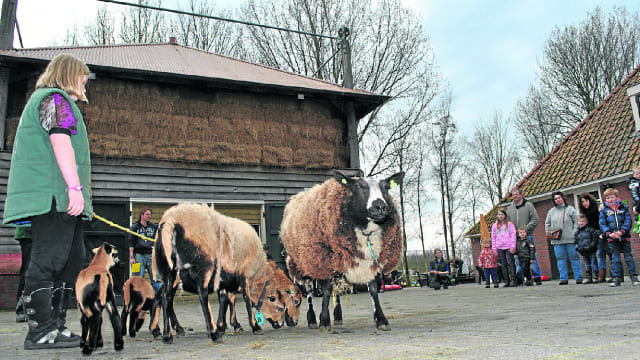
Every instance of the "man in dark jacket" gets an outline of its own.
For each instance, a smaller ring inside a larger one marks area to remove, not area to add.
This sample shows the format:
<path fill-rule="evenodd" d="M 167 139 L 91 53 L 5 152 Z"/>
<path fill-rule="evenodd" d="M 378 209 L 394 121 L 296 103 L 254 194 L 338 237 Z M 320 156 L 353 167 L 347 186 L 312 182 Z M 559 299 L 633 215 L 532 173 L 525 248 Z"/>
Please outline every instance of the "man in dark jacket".
<path fill-rule="evenodd" d="M 159 287 L 159 283 L 154 281 L 152 267 L 152 253 L 154 245 L 153 241 L 147 240 L 129 233 L 130 264 L 139 263 L 140 265 L 140 272 L 132 274 L 144 277 L 145 271 L 147 271 L 152 284 L 156 291 Z M 139 220 L 130 227 L 131 231 L 146 237 L 150 239 L 154 239 L 157 231 L 157 225 L 151 222 L 152 210 L 146 207 L 141 210 L 139 216 Z"/>
<path fill-rule="evenodd" d="M 539 217 L 533 204 L 525 199 L 518 188 L 516 188 L 511 191 L 512 203 L 507 207 L 506 212 L 509 219 L 514 225 L 516 229 L 526 228 L 528 236 L 531 237 L 531 241 L 535 243 L 533 235 L 535 229 L 539 223 Z M 536 285 L 541 285 L 541 271 L 537 259 L 534 253 L 533 263 L 531 263 L 531 272 Z"/>
<path fill-rule="evenodd" d="M 430 267 L 429 272 L 430 282 L 435 290 L 440 290 L 441 286 L 447 289 L 450 281 L 449 274 L 449 265 L 447 261 L 443 259 L 443 255 L 441 249 L 435 249 L 434 251 L 435 259 L 430 262 Z"/>

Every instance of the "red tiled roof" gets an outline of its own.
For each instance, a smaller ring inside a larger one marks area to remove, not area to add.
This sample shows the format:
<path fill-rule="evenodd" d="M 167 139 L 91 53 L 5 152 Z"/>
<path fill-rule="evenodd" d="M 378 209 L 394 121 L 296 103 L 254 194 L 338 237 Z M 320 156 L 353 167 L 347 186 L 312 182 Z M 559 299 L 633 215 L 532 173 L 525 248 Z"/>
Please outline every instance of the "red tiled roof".
<path fill-rule="evenodd" d="M 636 130 L 631 104 L 626 92 L 627 88 L 640 83 L 640 67 L 634 70 L 623 82 L 584 119 L 517 185 L 525 197 L 547 193 L 555 190 L 577 185 L 620 174 L 630 171 L 640 158 L 640 137 L 634 137 Z"/>
<path fill-rule="evenodd" d="M 214 79 L 221 79 L 241 82 L 290 87 L 335 92 L 346 94 L 377 95 L 367 91 L 356 89 L 349 89 L 327 82 L 219 55 L 179 45 L 166 43 L 156 44 L 130 44 L 116 45 L 22 49 L 0 50 L 0 57 L 22 59 L 51 60 L 56 54 L 67 53 L 77 57 L 89 65 L 111 67 L 123 69 L 137 70 L 179 75 L 204 77 Z"/>

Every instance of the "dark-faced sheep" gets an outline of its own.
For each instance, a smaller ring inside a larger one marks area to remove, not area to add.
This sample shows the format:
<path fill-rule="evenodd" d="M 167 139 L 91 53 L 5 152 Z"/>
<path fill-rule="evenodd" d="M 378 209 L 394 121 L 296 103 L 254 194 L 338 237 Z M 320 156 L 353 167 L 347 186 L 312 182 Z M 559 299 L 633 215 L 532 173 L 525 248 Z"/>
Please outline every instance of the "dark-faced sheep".
<path fill-rule="evenodd" d="M 302 293 L 298 287 L 291 281 L 281 269 L 277 268 L 274 273 L 274 280 L 276 283 L 276 288 L 283 292 L 283 298 L 285 306 L 285 321 L 288 326 L 292 327 L 297 325 L 300 313 L 302 301 Z M 281 323 L 279 327 L 284 326 Z"/>
<path fill-rule="evenodd" d="M 96 254 L 89 266 L 80 272 L 75 286 L 77 301 L 80 307 L 82 332 L 80 344 L 83 354 L 88 355 L 95 349 L 103 346 L 103 340 L 101 331 L 102 321 L 102 313 L 105 308 L 109 314 L 114 333 L 114 347 L 116 351 L 123 350 L 123 336 L 120 319 L 116 305 L 113 287 L 113 279 L 109 270 L 117 261 L 117 251 L 111 244 L 106 243 L 92 251 Z"/>
<path fill-rule="evenodd" d="M 377 273 L 388 273 L 399 264 L 403 248 L 403 240 L 400 222 L 394 201 L 387 191 L 400 184 L 404 176 L 402 172 L 380 181 L 370 178 L 348 177 L 339 172 L 335 172 L 334 178 L 292 197 L 285 209 L 280 233 L 282 241 L 288 255 L 287 264 L 290 274 L 296 283 L 300 283 L 306 278 L 315 279 L 319 281 L 323 296 L 320 318 L 320 328 L 326 330 L 330 328 L 329 302 L 332 291 L 332 280 L 335 274 L 343 274 L 351 284 L 367 284 L 369 293 L 374 305 L 373 316 L 377 329 L 390 330 L 389 324 L 380 305 L 375 278 Z M 315 328 L 317 324 L 311 301 L 311 295 L 308 295 L 309 309 L 307 313 L 308 327 Z M 338 295 L 334 311 L 334 325 L 342 325 L 342 311 Z"/>
<path fill-rule="evenodd" d="M 249 315 L 249 321 L 254 334 L 263 333 L 260 324 L 265 318 L 280 321 L 284 312 L 282 297 L 274 287 L 270 285 L 270 280 L 273 276 L 273 268 L 268 264 L 261 242 L 254 229 L 244 221 L 225 216 L 204 205 L 196 204 L 180 204 L 169 209 L 164 213 L 160 223 L 154 250 L 155 268 L 162 283 L 161 291 L 164 320 L 163 341 L 170 344 L 173 340 L 169 316 L 175 316 L 173 310 L 173 285 L 178 277 L 182 280 L 183 290 L 198 293 L 209 337 L 213 341 L 219 340 L 221 333 L 213 320 L 208 298 L 208 294 L 214 291 L 241 292 Z M 227 306 L 225 296 L 220 296 L 220 308 Z"/>

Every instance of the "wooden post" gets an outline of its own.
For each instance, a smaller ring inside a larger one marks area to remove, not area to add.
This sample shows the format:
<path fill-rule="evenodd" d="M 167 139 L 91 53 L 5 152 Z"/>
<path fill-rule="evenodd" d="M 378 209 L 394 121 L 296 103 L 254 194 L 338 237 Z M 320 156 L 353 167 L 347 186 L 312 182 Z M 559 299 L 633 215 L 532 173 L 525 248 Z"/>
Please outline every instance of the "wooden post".
<path fill-rule="evenodd" d="M 0 49 L 6 50 L 13 48 L 14 30 L 15 26 L 16 18 L 15 19 L 17 4 L 17 0 L 3 0 L 1 13 L 0 24 Z"/>
<path fill-rule="evenodd" d="M 16 21 L 16 16 L 17 0 L 3 0 L 0 21 L 0 49 L 5 50 L 13 49 L 14 30 Z M 6 115 L 8 93 L 9 79 L 10 73 L 9 69 L 3 66 L 0 66 L 0 150 L 5 150 Z"/>
<path fill-rule="evenodd" d="M 345 108 L 347 118 L 348 142 L 350 164 L 349 165 L 351 168 L 358 169 L 360 168 L 359 152 L 359 146 L 357 136 L 357 121 L 353 101 L 346 101 Z M 351 31 L 346 27 L 342 27 L 339 31 L 339 36 L 341 40 L 342 52 L 343 76 L 343 86 L 347 88 L 353 89 L 353 82 L 351 62 L 351 54 L 350 45 L 347 39 Z"/>

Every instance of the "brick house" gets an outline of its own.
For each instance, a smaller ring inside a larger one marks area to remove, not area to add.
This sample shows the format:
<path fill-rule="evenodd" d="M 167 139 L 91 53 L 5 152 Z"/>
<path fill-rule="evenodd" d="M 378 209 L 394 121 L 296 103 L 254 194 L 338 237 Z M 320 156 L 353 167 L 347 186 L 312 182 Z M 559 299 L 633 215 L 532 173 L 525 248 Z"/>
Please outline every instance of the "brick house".
<path fill-rule="evenodd" d="M 534 204 L 540 218 L 540 223 L 534 233 L 538 259 L 543 274 L 556 279 L 558 274 L 553 248 L 546 243 L 544 229 L 544 221 L 549 210 L 553 205 L 551 194 L 558 189 L 564 193 L 568 203 L 576 208 L 579 194 L 587 191 L 600 201 L 606 188 L 612 187 L 617 189 L 622 200 L 631 205 L 631 197 L 625 182 L 632 173 L 632 168 L 640 162 L 640 116 L 638 112 L 640 101 L 640 67 L 634 70 L 622 83 L 585 118 L 540 162 L 517 185 L 524 197 Z M 478 223 L 464 234 L 472 243 L 473 254 L 475 263 L 481 249 L 480 238 L 480 227 Z M 489 227 L 494 222 L 497 209 L 510 205 L 510 197 L 505 197 L 498 206 L 492 209 L 486 216 Z M 631 241 L 634 258 L 640 261 L 640 242 L 637 234 L 633 234 Z"/>

